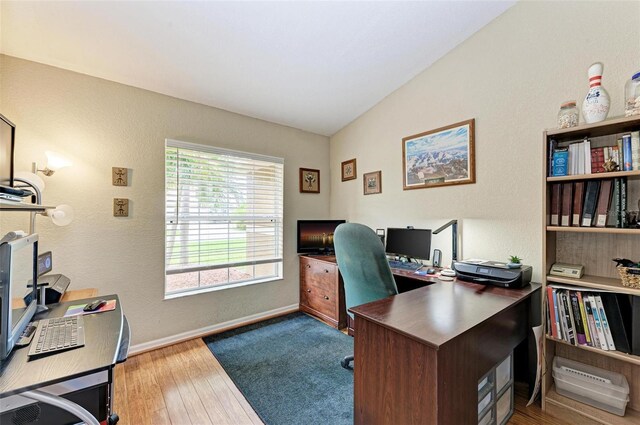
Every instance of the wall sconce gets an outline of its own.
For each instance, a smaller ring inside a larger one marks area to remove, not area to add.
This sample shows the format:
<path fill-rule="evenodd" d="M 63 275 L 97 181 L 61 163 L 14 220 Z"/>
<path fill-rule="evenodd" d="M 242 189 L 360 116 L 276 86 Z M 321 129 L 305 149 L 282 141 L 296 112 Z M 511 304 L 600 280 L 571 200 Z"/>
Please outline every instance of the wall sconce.
<path fill-rule="evenodd" d="M 38 169 L 35 161 L 32 166 L 32 171 L 35 175 L 37 172 L 41 172 L 46 176 L 50 176 L 54 174 L 58 170 L 65 167 L 73 165 L 72 163 L 64 157 L 60 155 L 55 152 L 49 151 L 44 151 L 47 158 L 47 163 L 44 169 Z"/>

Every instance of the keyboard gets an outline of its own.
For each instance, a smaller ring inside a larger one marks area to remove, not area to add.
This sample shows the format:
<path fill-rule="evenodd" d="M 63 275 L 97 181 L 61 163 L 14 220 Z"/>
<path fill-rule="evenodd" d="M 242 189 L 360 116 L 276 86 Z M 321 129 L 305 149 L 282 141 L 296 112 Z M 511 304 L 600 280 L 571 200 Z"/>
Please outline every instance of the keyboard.
<path fill-rule="evenodd" d="M 405 262 L 393 260 L 388 260 L 389 264 L 390 267 L 393 268 L 407 270 L 414 271 L 418 270 L 423 267 L 423 265 L 419 263 L 411 262 Z"/>
<path fill-rule="evenodd" d="M 45 319 L 40 319 L 28 353 L 30 357 L 58 352 L 84 346 L 84 322 L 82 316 L 73 316 L 69 317 L 64 317 Z"/>

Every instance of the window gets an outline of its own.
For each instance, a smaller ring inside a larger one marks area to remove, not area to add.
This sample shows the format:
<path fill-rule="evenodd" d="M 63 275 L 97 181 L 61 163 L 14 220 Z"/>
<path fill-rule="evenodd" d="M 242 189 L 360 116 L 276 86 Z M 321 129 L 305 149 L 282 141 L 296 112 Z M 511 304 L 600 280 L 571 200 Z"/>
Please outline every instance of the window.
<path fill-rule="evenodd" d="M 225 288 L 273 280 L 282 278 L 283 212 L 283 159 L 242 152 L 233 151 L 167 139 L 165 155 L 166 170 L 165 296 L 170 297 L 196 291 Z"/>

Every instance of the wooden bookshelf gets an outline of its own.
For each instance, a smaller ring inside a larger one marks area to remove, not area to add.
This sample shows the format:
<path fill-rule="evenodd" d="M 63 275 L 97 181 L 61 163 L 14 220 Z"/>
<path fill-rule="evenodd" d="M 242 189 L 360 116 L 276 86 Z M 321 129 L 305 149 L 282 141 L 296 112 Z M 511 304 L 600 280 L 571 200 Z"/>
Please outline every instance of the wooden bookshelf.
<path fill-rule="evenodd" d="M 600 355 L 617 359 L 622 361 L 631 363 L 640 366 L 640 356 L 633 355 L 614 350 L 612 351 L 603 350 L 601 349 L 583 345 L 574 345 L 562 340 L 557 339 L 552 337 L 553 336 L 546 335 L 546 339 L 553 342 L 567 345 L 578 349 L 596 353 Z"/>
<path fill-rule="evenodd" d="M 543 242 L 543 294 L 545 294 L 542 313 L 543 323 L 546 327 L 546 286 L 552 283 L 631 295 L 640 297 L 640 290 L 623 286 L 611 259 L 619 257 L 640 260 L 640 229 L 624 228 L 576 227 L 547 226 L 550 213 L 551 187 L 554 183 L 626 177 L 628 184 L 628 194 L 637 195 L 640 191 L 640 170 L 555 177 L 548 177 L 549 140 L 553 139 L 564 147 L 569 143 L 579 141 L 587 137 L 592 140 L 592 146 L 610 146 L 624 133 L 640 130 L 640 116 L 626 118 L 618 118 L 598 123 L 566 129 L 547 130 L 543 134 L 543 212 L 542 216 Z M 591 424 L 610 424 L 615 425 L 640 424 L 640 356 L 614 351 L 608 351 L 586 346 L 577 346 L 552 338 L 546 328 L 543 344 L 542 406 L 545 411 L 569 422 L 582 425 Z M 552 362 L 556 355 L 622 374 L 626 377 L 630 387 L 630 393 L 625 416 L 621 417 L 561 395 L 556 392 L 552 371 Z M 585 274 L 580 280 L 548 275 L 552 265 L 556 263 L 582 264 L 585 268 Z M 628 200 L 628 205 L 635 205 L 636 199 Z"/>
<path fill-rule="evenodd" d="M 546 400 L 547 404 L 551 405 L 549 411 L 554 412 L 553 407 L 559 408 L 570 411 L 575 423 L 585 424 L 586 423 L 579 419 L 586 418 L 600 424 L 623 425 L 635 425 L 640 424 L 640 412 L 627 407 L 624 418 L 602 410 L 563 396 L 556 392 L 555 386 L 553 386 L 547 391 Z M 562 417 L 561 414 L 556 415 Z"/>
<path fill-rule="evenodd" d="M 620 279 L 600 276 L 588 275 L 583 275 L 583 277 L 579 279 L 548 275 L 546 279 L 548 283 L 555 283 L 592 288 L 595 290 L 600 290 L 626 294 L 640 296 L 640 289 L 637 289 L 623 286 Z"/>
<path fill-rule="evenodd" d="M 557 226 L 546 226 L 546 230 L 550 232 L 562 232 L 585 233 L 591 233 L 614 234 L 632 234 L 640 235 L 640 229 L 630 228 L 621 228 L 599 227 L 591 227 Z"/>
<path fill-rule="evenodd" d="M 572 175 L 553 177 L 547 177 L 547 182 L 558 182 L 575 181 L 597 179 L 606 179 L 615 178 L 626 177 L 630 179 L 640 178 L 640 170 L 636 170 L 632 171 L 620 171 L 600 173 L 590 174 L 582 174 Z"/>

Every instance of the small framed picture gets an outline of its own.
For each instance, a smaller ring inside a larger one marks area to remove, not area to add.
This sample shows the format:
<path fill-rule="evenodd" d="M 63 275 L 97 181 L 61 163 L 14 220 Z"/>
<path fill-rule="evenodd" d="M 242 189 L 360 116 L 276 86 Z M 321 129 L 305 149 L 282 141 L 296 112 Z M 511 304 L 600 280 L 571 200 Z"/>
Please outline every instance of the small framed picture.
<path fill-rule="evenodd" d="M 341 163 L 341 171 L 342 181 L 353 180 L 357 178 L 356 159 L 347 160 Z"/>
<path fill-rule="evenodd" d="M 364 195 L 376 194 L 380 194 L 382 190 L 381 185 L 381 171 L 372 172 L 363 174 L 363 181 Z"/>
<path fill-rule="evenodd" d="M 300 168 L 299 173 L 300 193 L 320 193 L 320 170 L 312 169 Z"/>

